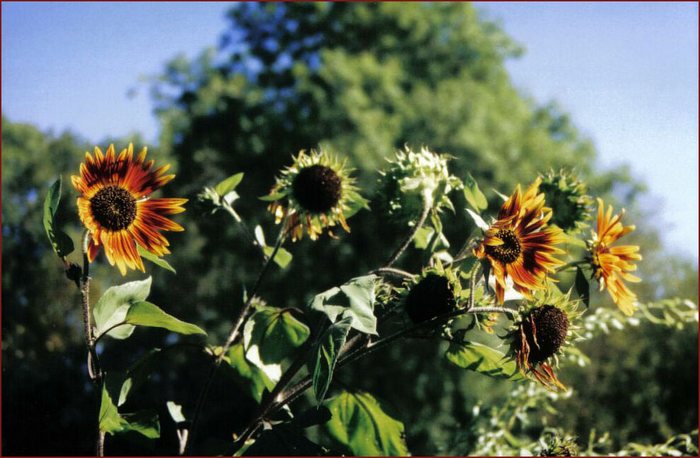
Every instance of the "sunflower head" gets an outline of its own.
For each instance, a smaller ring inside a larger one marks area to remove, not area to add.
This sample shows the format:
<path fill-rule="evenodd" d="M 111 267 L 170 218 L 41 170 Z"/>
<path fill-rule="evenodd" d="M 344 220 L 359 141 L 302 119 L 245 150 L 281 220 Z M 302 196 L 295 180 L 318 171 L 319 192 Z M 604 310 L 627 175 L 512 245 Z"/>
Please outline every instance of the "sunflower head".
<path fill-rule="evenodd" d="M 575 232 L 583 228 L 590 218 L 589 208 L 592 203 L 592 198 L 586 194 L 587 190 L 586 185 L 570 172 L 561 170 L 557 172 L 551 171 L 541 177 L 540 190 L 544 193 L 547 204 L 553 211 L 551 222 L 567 232 Z"/>
<path fill-rule="evenodd" d="M 520 370 L 524 375 L 532 377 L 549 389 L 556 390 L 565 390 L 564 386 L 557 378 L 549 362 L 559 354 L 574 333 L 573 321 L 580 316 L 576 302 L 571 301 L 570 294 L 556 296 L 549 292 L 539 294 L 530 302 L 522 306 L 516 319 L 508 334 L 507 338 L 510 342 L 510 353 L 515 359 Z"/>
<path fill-rule="evenodd" d="M 615 245 L 620 238 L 634 230 L 635 226 L 623 226 L 621 220 L 624 214 L 624 209 L 618 215 L 613 215 L 613 208 L 609 205 L 606 212 L 603 200 L 598 198 L 598 213 L 596 230 L 592 232 L 592 238 L 588 243 L 590 262 L 593 268 L 593 276 L 598 280 L 601 290 L 606 289 L 615 303 L 623 313 L 631 316 L 636 307 L 637 297 L 627 286 L 624 281 L 637 282 L 642 280 L 629 273 L 638 269 L 634 262 L 642 259 L 638 246 L 632 245 Z"/>
<path fill-rule="evenodd" d="M 413 323 L 420 323 L 449 313 L 456 310 L 462 290 L 458 275 L 453 269 L 444 269 L 439 264 L 438 266 L 424 270 L 420 276 L 409 284 L 403 294 L 403 299 L 406 312 Z"/>
<path fill-rule="evenodd" d="M 360 196 L 354 184 L 354 179 L 349 176 L 350 172 L 343 163 L 321 151 L 308 154 L 303 150 L 294 159 L 293 164 L 282 171 L 271 191 L 264 199 L 271 201 L 269 209 L 275 216 L 277 224 L 285 219 L 285 229 L 291 236 L 293 241 L 301 239 L 305 230 L 313 240 L 317 239 L 324 229 L 339 225 L 349 233 L 350 230 L 345 220 L 362 208 L 367 208 L 367 201 Z M 329 228 L 329 234 L 333 235 Z"/>
<path fill-rule="evenodd" d="M 128 268 L 144 271 L 142 259 L 138 252 L 138 247 L 160 256 L 169 253 L 167 240 L 161 235 L 160 231 L 183 231 L 183 227 L 163 216 L 183 212 L 183 205 L 188 199 L 168 198 L 150 198 L 153 192 L 174 178 L 172 174 L 165 174 L 170 165 L 155 169 L 153 160 L 146 162 L 147 148 L 143 148 L 135 158 L 132 144 L 117 155 L 112 144 L 104 154 L 97 146 L 94 150 L 94 157 L 87 151 L 78 176 L 71 176 L 73 185 L 80 195 L 77 200 L 80 219 L 90 234 L 87 250 L 89 260 L 93 261 L 102 246 L 110 264 L 117 266 L 124 276 Z"/>
<path fill-rule="evenodd" d="M 414 221 L 421 213 L 425 202 L 438 211 L 445 207 L 453 209 L 453 205 L 447 196 L 449 192 L 462 186 L 461 182 L 457 177 L 450 175 L 447 165 L 448 156 L 435 154 L 424 147 L 417 153 L 406 146 L 403 151 L 397 151 L 393 160 L 389 160 L 389 166 L 381 174 L 378 196 L 383 212 L 395 221 L 404 224 Z"/>
<path fill-rule="evenodd" d="M 475 248 L 474 253 L 478 258 L 487 260 L 491 266 L 495 280 L 496 301 L 503 304 L 506 287 L 510 280 L 517 292 L 529 297 L 531 290 L 544 289 L 547 276 L 564 263 L 554 255 L 564 252 L 555 245 L 565 242 L 565 236 L 562 230 L 555 226 L 547 226 L 552 214 L 551 209 L 546 207 L 544 194 L 539 191 L 540 180 L 539 178 L 522 194 L 519 184 L 499 211 L 496 221 L 487 230 L 481 243 Z"/>

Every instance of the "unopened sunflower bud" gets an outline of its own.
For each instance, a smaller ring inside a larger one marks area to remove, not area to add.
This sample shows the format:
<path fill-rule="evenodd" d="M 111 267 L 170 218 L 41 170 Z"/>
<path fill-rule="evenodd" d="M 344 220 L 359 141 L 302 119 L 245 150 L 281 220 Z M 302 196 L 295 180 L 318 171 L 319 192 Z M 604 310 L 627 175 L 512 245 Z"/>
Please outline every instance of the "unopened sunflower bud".
<path fill-rule="evenodd" d="M 552 171 L 541 177 L 540 191 L 545 194 L 546 206 L 552 209 L 552 215 L 551 222 L 567 232 L 575 232 L 584 227 L 590 218 L 589 209 L 593 202 L 591 197 L 586 194 L 587 190 L 586 185 L 571 173 L 562 170 L 557 173 Z"/>
<path fill-rule="evenodd" d="M 433 273 L 429 273 L 411 288 L 406 297 L 405 302 L 406 311 L 410 318 L 415 323 L 420 323 L 448 313 L 455 309 L 456 305 L 456 301 L 453 287 L 448 278 L 444 276 Z"/>

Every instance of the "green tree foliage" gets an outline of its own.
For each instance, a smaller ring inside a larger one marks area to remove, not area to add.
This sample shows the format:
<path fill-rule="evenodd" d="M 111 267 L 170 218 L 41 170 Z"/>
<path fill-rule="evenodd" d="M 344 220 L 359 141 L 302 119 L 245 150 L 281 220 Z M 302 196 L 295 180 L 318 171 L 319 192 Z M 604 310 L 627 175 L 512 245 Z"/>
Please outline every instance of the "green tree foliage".
<path fill-rule="evenodd" d="M 499 201 L 492 188 L 505 193 L 550 169 L 575 168 L 596 194 L 612 196 L 635 212 L 639 229 L 636 241 L 643 247 L 641 299 L 650 300 L 670 294 L 697 299 L 697 268 L 686 261 L 671 259 L 659 250 L 658 237 L 636 203 L 644 188 L 625 167 L 607 172 L 594 168 L 595 150 L 556 104 L 538 105 L 515 89 L 503 64 L 522 52 L 498 25 L 484 20 L 471 5 L 462 3 L 380 4 L 311 3 L 244 3 L 232 7 L 220 45 L 191 61 L 179 56 L 151 81 L 155 107 L 161 122 L 158 162 L 172 162 L 177 177 L 165 193 L 191 198 L 187 212 L 177 218 L 187 231 L 171 238 L 174 254 L 167 261 L 179 272 L 154 271 L 151 298 L 172 315 L 205 328 L 212 344 L 221 344 L 263 258 L 223 211 L 207 217 L 195 198 L 204 186 L 212 186 L 234 173 L 245 172 L 235 209 L 251 226 L 260 225 L 268 240 L 274 240 L 275 226 L 258 197 L 268 193 L 276 173 L 297 151 L 321 146 L 350 159 L 365 195 L 373 196 L 377 169 L 384 165 L 384 158 L 406 144 L 452 155 L 451 172 L 464 180 L 470 172 L 492 204 Z M 41 219 L 43 195 L 59 173 L 64 177 L 64 197 L 57 217 L 76 242 L 80 233 L 69 178 L 89 145 L 69 134 L 58 136 L 3 119 L 3 377 L 4 453 L 91 453 L 91 418 L 82 414 L 91 389 L 76 382 L 86 378 L 77 293 L 45 239 Z M 690 431 L 697 422 L 697 330 L 640 329 L 613 334 L 601 345 L 587 349 L 593 361 L 571 385 L 582 391 L 561 424 L 584 436 L 591 427 L 623 431 L 624 440 L 663 442 L 669 434 Z M 413 454 L 466 454 L 475 447 L 461 442 L 459 432 L 475 419 L 470 407 L 489 398 L 495 404 L 507 397 L 513 381 L 497 381 L 446 363 L 443 344 L 408 341 L 345 367 L 333 378 L 327 398 L 339 395 L 338 386 L 348 385 L 373 394 L 392 417 L 404 422 L 407 446 Z M 302 307 L 315 295 L 379 266 L 408 228 L 363 210 L 351 222 L 352 233 L 311 245 L 307 240 L 286 247 L 295 256 L 287 269 L 274 269 L 261 294 L 271 307 Z M 256 409 L 247 376 L 258 368 L 233 366 L 212 386 L 197 451 L 221 451 Z M 166 401 L 175 401 L 189 419 L 207 367 L 199 350 L 159 351 L 153 362 L 153 377 L 135 395 L 167 419 Z M 116 350 L 107 341 L 103 349 L 116 370 L 123 370 L 148 348 L 172 343 L 164 330 L 137 331 Z M 445 232 L 454 244 L 461 244 L 473 227 L 464 210 L 468 202 L 458 193 L 455 214 L 444 212 Z M 161 421 L 161 438 L 153 443 L 154 453 L 177 454 L 174 424 Z M 112 441 L 109 453 L 139 453 L 142 439 L 126 437 Z M 115 280 L 105 284 L 93 283 L 94 298 L 122 277 L 100 266 L 94 277 Z M 413 249 L 402 262 L 418 266 L 422 254 Z M 677 357 L 659 359 L 657 343 Z M 578 422 L 578 412 L 585 401 L 590 416 Z M 589 383 L 590 373 L 600 374 L 606 382 Z M 640 415 L 654 419 L 638 426 Z M 636 358 L 644 360 L 643 370 L 633 364 Z M 603 299 L 593 294 L 592 308 Z"/>

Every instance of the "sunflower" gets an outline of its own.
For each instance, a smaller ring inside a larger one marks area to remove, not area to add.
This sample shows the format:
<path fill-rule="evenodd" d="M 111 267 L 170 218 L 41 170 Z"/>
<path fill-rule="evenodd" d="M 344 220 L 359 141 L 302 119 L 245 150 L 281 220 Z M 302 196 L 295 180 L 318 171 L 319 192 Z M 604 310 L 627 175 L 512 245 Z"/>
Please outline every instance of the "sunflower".
<path fill-rule="evenodd" d="M 604 202 L 599 197 L 598 204 L 597 230 L 593 232 L 593 239 L 588 243 L 591 256 L 590 260 L 594 270 L 593 275 L 599 282 L 601 291 L 606 288 L 614 302 L 623 313 L 630 316 L 634 312 L 637 299 L 636 295 L 626 286 L 623 280 L 631 282 L 640 282 L 639 278 L 629 273 L 638 267 L 631 262 L 643 259 L 639 252 L 639 247 L 634 245 L 612 246 L 617 240 L 634 230 L 635 226 L 623 226 L 621 220 L 624 214 L 624 209 L 617 215 L 613 216 L 613 208 L 609 205 L 606 213 Z"/>
<path fill-rule="evenodd" d="M 462 289 L 457 273 L 450 269 L 443 269 L 441 265 L 425 269 L 419 277 L 411 282 L 403 292 L 403 301 L 406 312 L 413 323 L 418 324 L 449 313 L 457 309 Z"/>
<path fill-rule="evenodd" d="M 540 295 L 533 301 L 522 306 L 517 317 L 506 338 L 510 341 L 510 353 L 515 359 L 520 372 L 525 376 L 532 377 L 539 382 L 546 388 L 552 390 L 566 390 L 565 386 L 559 381 L 549 361 L 554 359 L 574 333 L 573 321 L 580 316 L 576 302 L 571 301 L 569 293 L 557 297 L 549 292 Z"/>
<path fill-rule="evenodd" d="M 553 255 L 564 252 L 554 245 L 565 242 L 565 236 L 562 230 L 555 226 L 546 225 L 552 216 L 552 210 L 544 206 L 544 194 L 539 192 L 539 178 L 522 194 L 519 184 L 503 205 L 498 214 L 497 219 L 486 232 L 483 240 L 473 253 L 480 259 L 487 259 L 491 265 L 496 282 L 495 287 L 497 302 L 503 304 L 508 278 L 512 279 L 514 288 L 528 298 L 531 290 L 546 288 L 544 284 L 548 272 L 553 272 L 564 263 Z"/>
<path fill-rule="evenodd" d="M 274 215 L 277 223 L 285 221 L 284 231 L 291 236 L 293 241 L 301 239 L 305 229 L 311 239 L 315 241 L 324 229 L 338 224 L 347 232 L 351 232 L 345 220 L 362 208 L 367 208 L 367 201 L 359 195 L 345 163 L 331 157 L 325 153 L 312 150 L 308 155 L 303 149 L 294 159 L 293 164 L 282 171 L 269 195 L 261 199 L 271 201 L 269 209 Z M 328 229 L 329 234 L 333 236 L 332 230 Z"/>
<path fill-rule="evenodd" d="M 103 245 L 110 265 L 116 265 L 124 276 L 128 268 L 144 271 L 144 266 L 136 245 L 158 256 L 169 253 L 167 241 L 159 231 L 182 231 L 184 227 L 162 216 L 184 212 L 183 205 L 188 199 L 174 198 L 149 198 L 150 194 L 174 178 L 173 174 L 165 175 L 169 164 L 153 170 L 154 160 L 145 162 L 147 148 L 143 148 L 135 160 L 133 156 L 133 144 L 116 155 L 113 144 L 109 146 L 105 154 L 96 146 L 94 150 L 94 158 L 88 151 L 80 168 L 80 175 L 71 177 L 73 185 L 80 195 L 77 200 L 80 219 L 90 234 L 87 250 L 89 262 L 93 261 Z"/>

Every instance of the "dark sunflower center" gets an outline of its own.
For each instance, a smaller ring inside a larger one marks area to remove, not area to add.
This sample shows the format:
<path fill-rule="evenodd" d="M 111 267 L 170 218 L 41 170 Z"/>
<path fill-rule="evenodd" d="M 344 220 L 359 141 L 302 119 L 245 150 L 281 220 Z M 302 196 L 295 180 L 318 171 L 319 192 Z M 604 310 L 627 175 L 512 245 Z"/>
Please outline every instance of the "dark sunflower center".
<path fill-rule="evenodd" d="M 90 200 L 91 210 L 96 221 L 103 227 L 112 231 L 119 231 L 129 226 L 134 220 L 136 216 L 136 204 L 135 200 L 127 190 L 116 186 L 108 186 L 97 192 Z"/>
<path fill-rule="evenodd" d="M 293 181 L 292 185 L 293 195 L 297 202 L 307 211 L 313 213 L 323 213 L 329 211 L 340 201 L 342 193 L 341 179 L 335 171 L 328 167 L 316 164 L 311 166 L 301 169 Z"/>
<path fill-rule="evenodd" d="M 550 305 L 546 305 L 532 310 L 528 316 L 523 321 L 522 325 L 526 339 L 530 349 L 529 360 L 531 364 L 539 363 L 554 355 L 561 347 L 565 341 L 569 325 L 569 321 L 566 313 L 557 307 Z"/>
<path fill-rule="evenodd" d="M 502 229 L 497 232 L 496 236 L 503 241 L 503 244 L 496 246 L 487 246 L 487 253 L 502 263 L 508 264 L 517 260 L 521 252 L 521 246 L 517 236 L 513 230 L 507 229 Z"/>
<path fill-rule="evenodd" d="M 419 323 L 450 312 L 456 307 L 456 301 L 454 295 L 453 288 L 446 277 L 434 273 L 430 273 L 416 285 L 412 287 L 406 298 L 405 307 L 409 316 L 414 323 Z"/>

